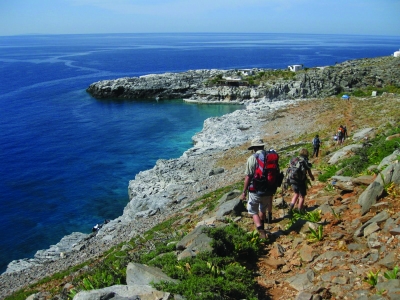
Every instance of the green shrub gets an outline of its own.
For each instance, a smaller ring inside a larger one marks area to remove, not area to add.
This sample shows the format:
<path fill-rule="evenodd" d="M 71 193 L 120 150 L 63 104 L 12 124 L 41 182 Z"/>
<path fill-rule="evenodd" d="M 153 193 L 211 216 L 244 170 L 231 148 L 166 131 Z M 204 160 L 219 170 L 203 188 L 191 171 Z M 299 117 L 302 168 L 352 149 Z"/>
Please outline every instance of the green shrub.
<path fill-rule="evenodd" d="M 328 166 L 321 170 L 324 172 L 318 176 L 318 180 L 322 182 L 327 182 L 331 177 L 335 175 L 335 174 L 338 170 L 338 166 L 336 165 L 330 165 L 332 166 Z"/>
<path fill-rule="evenodd" d="M 251 233 L 247 233 L 235 223 L 231 223 L 224 227 L 212 228 L 206 228 L 205 231 L 213 240 L 211 244 L 213 248 L 213 253 L 205 252 L 199 253 L 196 257 L 183 259 L 179 261 L 173 252 L 157 256 L 149 261 L 147 264 L 161 268 L 167 275 L 174 279 L 179 279 L 178 283 L 162 282 L 153 285 L 158 289 L 180 295 L 188 299 L 257 299 L 256 291 L 256 283 L 250 270 L 240 264 L 240 262 L 246 263 L 257 260 L 261 249 L 261 241 L 258 237 Z M 149 254 L 150 258 L 154 254 Z"/>
<path fill-rule="evenodd" d="M 216 270 L 216 266 L 198 258 L 186 259 L 179 263 L 179 268 L 181 271 L 179 278 L 181 280 L 177 283 L 165 282 L 154 284 L 155 288 L 184 296 L 187 300 L 204 299 L 257 299 L 256 292 L 256 283 L 253 278 L 252 272 L 236 263 L 220 266 L 217 273 L 211 270 Z M 175 274 L 167 274 L 172 277 Z"/>
<path fill-rule="evenodd" d="M 241 227 L 234 223 L 230 223 L 228 226 L 215 228 L 207 228 L 207 234 L 214 239 L 211 244 L 213 248 L 216 255 L 223 257 L 232 257 L 236 260 L 242 259 L 253 260 L 257 260 L 259 254 L 261 249 L 261 240 L 258 236 L 258 232 L 256 235 L 252 232 L 247 234 Z"/>
<path fill-rule="evenodd" d="M 146 250 L 143 251 L 145 252 L 141 255 L 140 260 L 141 263 L 146 264 L 151 260 L 161 254 L 170 252 L 175 250 L 176 249 L 176 245 L 173 243 L 170 244 L 170 245 L 162 243 L 157 245 L 156 244 L 156 249 L 150 252 L 149 252 Z"/>

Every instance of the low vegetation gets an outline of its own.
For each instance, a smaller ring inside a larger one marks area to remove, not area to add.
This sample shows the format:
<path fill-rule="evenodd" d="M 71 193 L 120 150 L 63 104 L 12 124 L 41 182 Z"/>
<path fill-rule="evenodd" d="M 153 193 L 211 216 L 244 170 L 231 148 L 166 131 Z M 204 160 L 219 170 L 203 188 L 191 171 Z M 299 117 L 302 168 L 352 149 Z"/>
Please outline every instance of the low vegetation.
<path fill-rule="evenodd" d="M 247 76 L 246 79 L 249 83 L 251 85 L 259 85 L 262 83 L 266 83 L 270 81 L 283 80 L 293 80 L 296 75 L 296 73 L 288 70 L 266 70 L 258 72 L 254 75 L 250 76 Z"/>
<path fill-rule="evenodd" d="M 384 93 L 391 93 L 400 94 L 400 86 L 393 85 L 389 85 L 384 87 L 379 87 L 369 86 L 365 88 L 361 89 L 358 89 L 352 92 L 351 95 L 355 97 L 364 97 L 371 96 L 372 92 L 375 91 L 377 96 L 379 96 L 383 94 Z"/>
<path fill-rule="evenodd" d="M 251 86 L 257 86 L 264 83 L 272 82 L 282 80 L 293 80 L 297 73 L 287 70 L 264 70 L 260 71 L 253 75 L 244 76 L 239 72 L 237 72 L 236 76 L 240 77 Z M 209 80 L 205 85 L 214 85 L 221 84 L 221 81 L 223 81 L 223 74 L 218 74 Z"/>
<path fill-rule="evenodd" d="M 209 253 L 202 253 L 194 258 L 189 258 L 178 261 L 174 253 L 159 256 L 153 260 L 146 262 L 150 265 L 161 268 L 168 275 L 174 279 L 179 279 L 179 283 L 163 282 L 153 285 L 158 289 L 182 295 L 188 299 L 257 299 L 256 286 L 251 269 L 247 268 L 249 261 L 256 262 L 261 251 L 262 242 L 258 235 L 258 232 L 253 232 L 247 233 L 236 224 L 232 223 L 224 227 L 212 228 L 205 231 L 214 240 L 211 244 L 213 248 L 213 252 Z"/>

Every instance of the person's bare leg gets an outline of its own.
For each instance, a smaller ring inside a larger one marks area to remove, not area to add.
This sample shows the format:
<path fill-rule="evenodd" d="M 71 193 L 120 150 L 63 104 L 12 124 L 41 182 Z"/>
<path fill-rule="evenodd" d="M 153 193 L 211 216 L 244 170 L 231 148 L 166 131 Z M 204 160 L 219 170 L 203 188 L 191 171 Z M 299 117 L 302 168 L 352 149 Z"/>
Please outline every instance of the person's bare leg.
<path fill-rule="evenodd" d="M 305 201 L 304 196 L 300 195 L 299 197 L 298 208 L 299 210 L 303 209 L 304 201 L 304 199 Z"/>

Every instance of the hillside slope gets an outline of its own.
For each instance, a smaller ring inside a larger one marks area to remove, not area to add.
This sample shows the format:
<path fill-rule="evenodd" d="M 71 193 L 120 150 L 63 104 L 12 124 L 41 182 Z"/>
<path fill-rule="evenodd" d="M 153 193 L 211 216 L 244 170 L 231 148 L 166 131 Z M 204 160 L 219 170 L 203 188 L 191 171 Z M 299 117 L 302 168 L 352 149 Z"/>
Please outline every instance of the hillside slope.
<path fill-rule="evenodd" d="M 313 243 L 308 242 L 307 226 L 294 226 L 291 231 L 286 232 L 290 220 L 284 217 L 285 211 L 277 208 L 273 211 L 275 220 L 269 227 L 274 236 L 263 245 L 263 253 L 253 270 L 258 289 L 258 299 L 294 299 L 303 295 L 301 299 L 310 299 L 318 294 L 323 299 L 341 299 L 354 290 L 359 290 L 359 296 L 371 297 L 380 291 L 363 281 L 369 271 L 391 271 L 396 263 L 398 255 L 399 240 L 390 234 L 390 230 L 384 230 L 386 225 L 381 221 L 374 237 L 379 243 L 379 247 L 370 247 L 366 238 L 354 239 L 354 232 L 361 224 L 365 224 L 374 216 L 384 211 L 388 214 L 386 220 L 391 219 L 394 224 L 399 224 L 400 211 L 398 190 L 394 187 L 392 192 L 378 202 L 386 204 L 362 216 L 357 200 L 367 185 L 357 185 L 347 191 L 333 186 L 331 181 L 324 182 L 316 180 L 309 191 L 306 202 L 309 211 L 322 210 L 324 240 Z M 325 173 L 329 166 L 328 161 L 334 153 L 342 148 L 333 142 L 332 136 L 339 124 L 347 125 L 350 137 L 343 146 L 350 145 L 353 134 L 364 128 L 374 128 L 368 138 L 385 134 L 392 128 L 398 127 L 400 118 L 399 107 L 400 97 L 388 94 L 380 97 L 357 98 L 353 96 L 349 102 L 336 98 L 305 100 L 275 112 L 265 124 L 263 137 L 267 143 L 279 151 L 283 162 L 296 154 L 302 146 L 310 147 L 310 141 L 315 134 L 319 134 L 323 141 L 320 158 L 313 160 L 313 172 L 316 177 Z M 145 235 L 147 241 L 135 250 L 129 250 L 129 256 L 134 262 L 138 249 L 150 251 L 158 241 L 164 241 L 174 236 L 171 232 L 190 232 L 200 223 L 210 219 L 219 197 L 212 194 L 193 202 L 182 210 L 175 212 L 166 222 L 168 228 L 158 228 L 159 235 Z M 18 295 L 25 295 L 39 292 L 36 297 L 66 299 L 71 288 L 78 288 L 81 278 L 91 278 L 90 271 L 87 267 L 78 266 L 37 285 Z M 248 143 L 213 155 L 217 165 L 226 170 L 217 181 L 240 188 L 245 161 L 250 153 L 247 151 Z M 112 251 L 86 263 L 94 270 L 104 263 L 114 250 L 122 256 L 129 242 L 121 244 Z M 241 217 L 232 217 L 235 222 L 248 231 L 252 231 L 254 227 L 251 220 L 244 211 Z M 299 283 L 310 285 L 306 292 L 296 289 Z M 325 259 L 316 260 L 320 253 L 330 253 Z M 288 202 L 291 195 L 289 191 L 283 194 L 283 198 Z M 394 258 L 382 265 L 381 261 L 389 255 Z M 223 220 L 209 221 L 216 226 L 225 222 Z M 312 284 L 304 280 L 303 273 L 308 278 L 312 275 Z M 336 216 L 325 206 L 327 203 L 335 210 Z M 389 287 L 379 292 L 385 297 Z M 24 299 L 16 294 L 9 299 Z M 347 299 L 357 299 L 355 294 Z M 125 268 L 129 261 L 124 259 Z M 338 170 L 345 167 L 338 164 Z M 281 195 L 277 195 L 275 199 L 280 200 Z M 384 282 L 381 275 L 380 282 Z"/>

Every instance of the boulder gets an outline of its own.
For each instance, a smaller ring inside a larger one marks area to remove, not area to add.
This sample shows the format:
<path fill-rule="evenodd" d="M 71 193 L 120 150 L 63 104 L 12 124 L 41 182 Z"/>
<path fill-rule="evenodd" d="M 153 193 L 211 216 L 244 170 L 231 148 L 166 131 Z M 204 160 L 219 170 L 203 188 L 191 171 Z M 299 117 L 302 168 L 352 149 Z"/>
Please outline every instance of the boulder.
<path fill-rule="evenodd" d="M 170 293 L 159 291 L 153 288 L 149 285 L 132 285 L 128 286 L 122 285 L 116 285 L 101 289 L 88 291 L 82 291 L 75 295 L 74 300 L 88 300 L 111 299 L 134 299 L 149 300 L 168 299 Z"/>
<path fill-rule="evenodd" d="M 243 211 L 246 211 L 244 204 L 239 198 L 238 198 L 225 202 L 221 205 L 219 207 L 216 212 L 216 216 L 219 217 L 223 217 L 223 216 L 232 214 L 235 216 L 240 216 Z"/>
<path fill-rule="evenodd" d="M 344 147 L 335 152 L 329 160 L 328 163 L 331 164 L 335 164 L 339 162 L 342 159 L 347 157 L 353 153 L 357 151 L 357 149 L 359 149 L 363 147 L 361 144 L 353 144 Z"/>
<path fill-rule="evenodd" d="M 390 218 L 390 217 L 389 213 L 385 210 L 376 215 L 372 218 L 367 221 L 363 224 L 354 232 L 354 236 L 357 237 L 359 237 L 363 235 L 364 233 L 364 229 L 369 225 L 375 222 L 377 224 L 379 224 L 386 221 L 386 220 Z"/>
<path fill-rule="evenodd" d="M 126 274 L 126 281 L 128 286 L 143 285 L 150 285 L 151 282 L 157 283 L 161 281 L 166 281 L 175 282 L 177 281 L 171 278 L 161 271 L 161 269 L 141 264 L 132 262 L 128 264 Z"/>
<path fill-rule="evenodd" d="M 400 155 L 400 150 L 395 150 L 392 154 L 384 158 L 378 166 L 378 170 L 382 170 L 383 169 L 389 165 L 396 162 L 396 161 L 398 162 Z"/>
<path fill-rule="evenodd" d="M 375 179 L 359 197 L 358 202 L 362 208 L 362 215 L 368 212 L 372 205 L 374 205 L 382 194 L 385 186 L 391 182 L 393 182 L 398 185 L 400 184 L 400 163 L 396 163 L 388 165 Z"/>
<path fill-rule="evenodd" d="M 371 175 L 364 175 L 354 178 L 352 178 L 351 181 L 354 185 L 368 185 L 372 183 L 374 181 L 375 177 Z"/>
<path fill-rule="evenodd" d="M 182 251 L 178 256 L 178 259 L 182 259 L 186 257 L 195 257 L 198 253 L 208 251 L 212 251 L 212 248 L 210 244 L 212 242 L 212 238 L 208 237 L 203 231 L 206 226 L 202 225 L 197 227 L 176 244 L 176 249 Z"/>
<path fill-rule="evenodd" d="M 356 141 L 365 139 L 366 138 L 370 137 L 374 130 L 374 128 L 365 128 L 363 129 L 358 131 L 353 134 L 352 139 Z"/>

